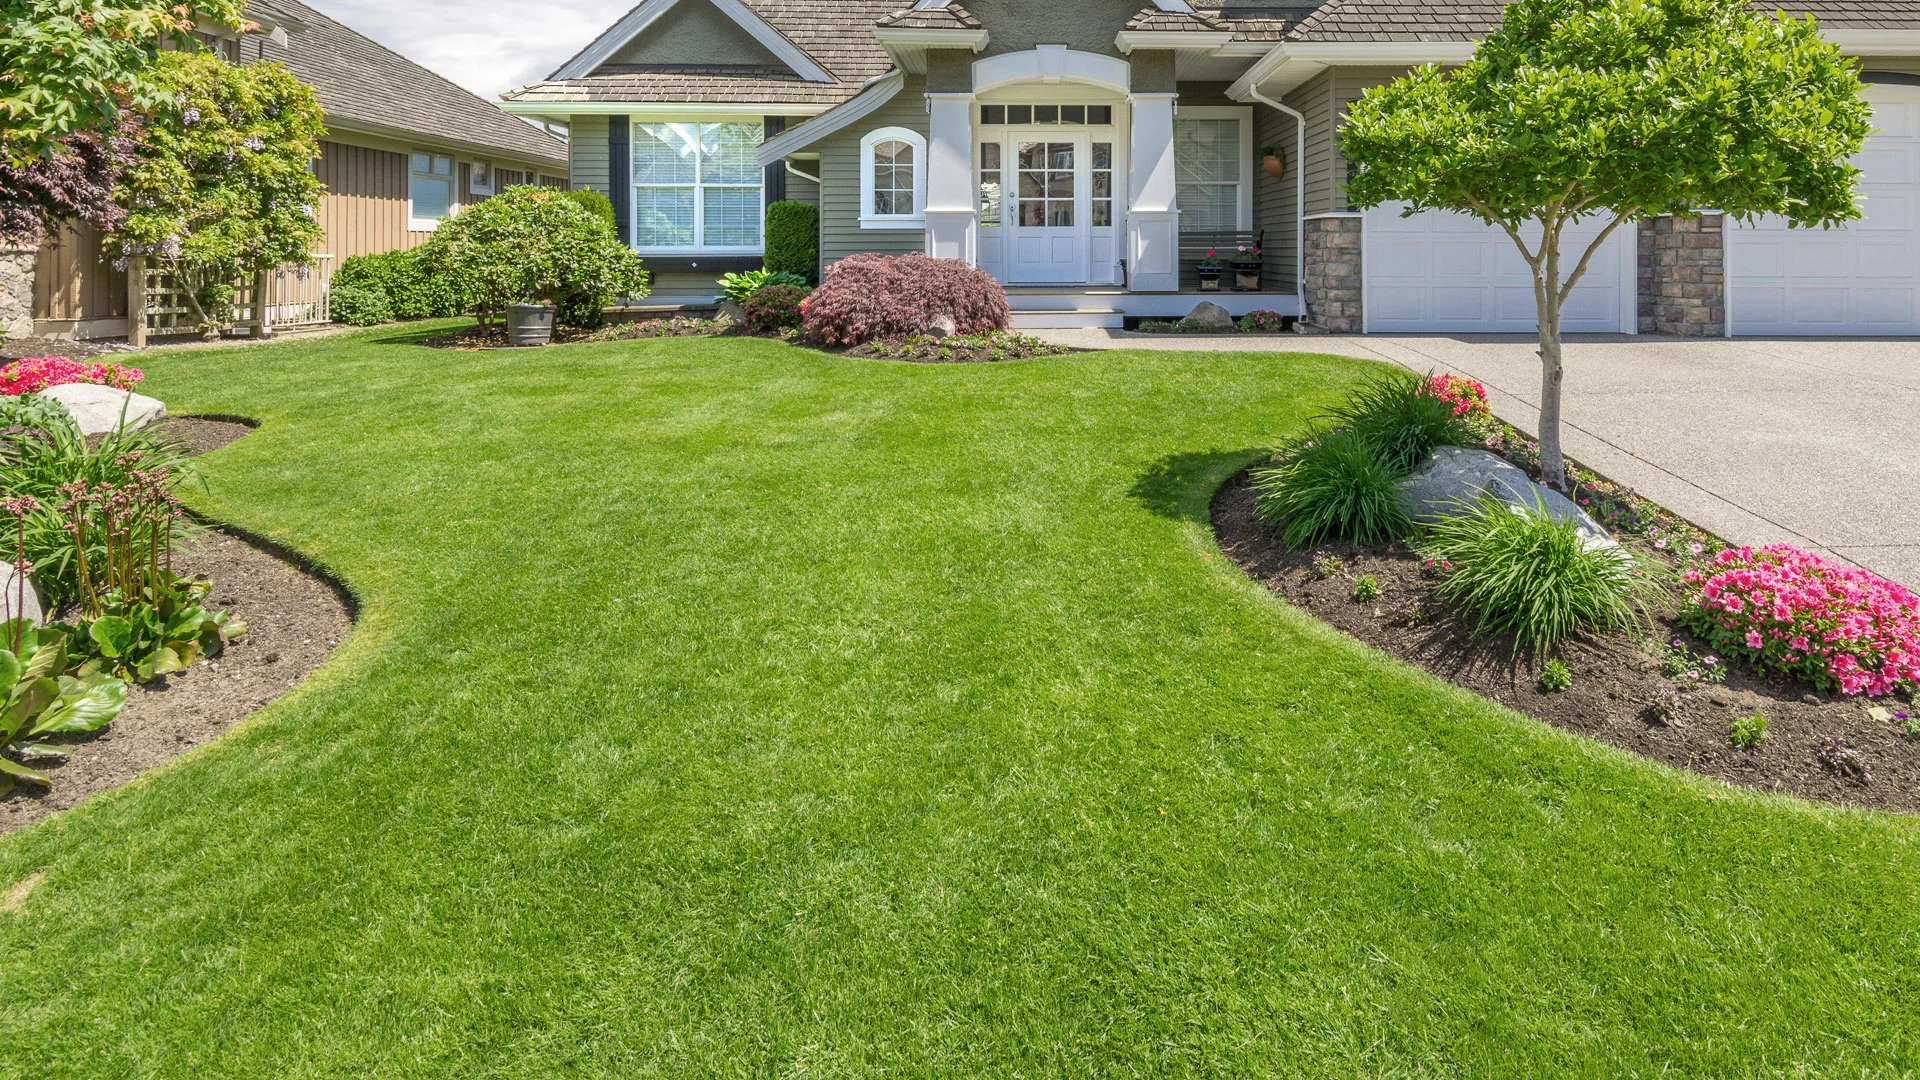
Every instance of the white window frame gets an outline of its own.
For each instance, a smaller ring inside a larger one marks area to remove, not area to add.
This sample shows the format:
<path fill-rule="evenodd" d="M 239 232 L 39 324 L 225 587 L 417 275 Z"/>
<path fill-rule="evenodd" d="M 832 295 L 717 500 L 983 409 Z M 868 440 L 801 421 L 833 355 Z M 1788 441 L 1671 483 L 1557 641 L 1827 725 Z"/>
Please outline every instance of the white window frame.
<path fill-rule="evenodd" d="M 408 169 L 408 231 L 421 232 L 437 231 L 440 219 L 424 219 L 415 214 L 412 185 L 415 177 L 446 180 L 448 195 L 448 218 L 459 212 L 460 199 L 458 171 L 458 161 L 453 155 L 429 150 L 410 150 L 407 157 Z M 421 173 L 412 168 L 414 154 L 423 154 L 429 157 L 431 169 L 433 161 L 444 160 L 448 163 L 448 172 L 444 177 L 433 172 Z"/>
<path fill-rule="evenodd" d="M 925 225 L 924 210 L 926 202 L 927 142 L 926 136 L 907 128 L 894 126 L 875 129 L 863 135 L 860 146 L 860 173 L 861 185 L 860 222 L 862 229 L 922 229 Z M 879 143 L 892 140 L 903 141 L 914 147 L 913 180 L 914 214 L 879 215 L 872 212 L 874 193 L 875 148 Z"/>
<path fill-rule="evenodd" d="M 759 255 L 764 253 L 766 194 L 764 172 L 757 185 L 708 183 L 701 178 L 704 152 L 700 147 L 701 129 L 707 126 L 740 123 L 760 123 L 760 117 L 737 117 L 726 119 L 689 120 L 640 120 L 633 123 L 636 130 L 641 123 L 679 124 L 693 127 L 695 152 L 694 181 L 690 184 L 640 184 L 632 180 L 631 162 L 629 166 L 628 196 L 630 206 L 628 243 L 638 254 L 671 255 L 719 254 L 726 255 Z M 743 189 L 756 186 L 760 195 L 761 244 L 752 245 L 713 246 L 705 244 L 705 206 L 704 191 L 709 188 Z M 694 230 L 695 243 L 691 245 L 641 245 L 637 241 L 639 215 L 638 190 L 643 187 L 676 188 L 693 190 Z M 538 183 L 537 173 L 529 183 Z"/>
<path fill-rule="evenodd" d="M 490 162 L 478 160 L 469 162 L 469 194 L 489 197 L 495 193 L 496 184 L 495 169 Z"/>
<path fill-rule="evenodd" d="M 1256 182 L 1253 171 L 1253 134 L 1252 111 L 1251 107 L 1229 106 L 1180 106 L 1176 112 L 1175 121 L 1176 127 L 1181 119 L 1233 119 L 1239 122 L 1239 143 L 1240 179 L 1237 184 L 1236 214 L 1237 222 L 1234 231 L 1247 232 L 1253 229 L 1253 190 Z M 1176 174 L 1176 191 L 1179 182 Z"/>

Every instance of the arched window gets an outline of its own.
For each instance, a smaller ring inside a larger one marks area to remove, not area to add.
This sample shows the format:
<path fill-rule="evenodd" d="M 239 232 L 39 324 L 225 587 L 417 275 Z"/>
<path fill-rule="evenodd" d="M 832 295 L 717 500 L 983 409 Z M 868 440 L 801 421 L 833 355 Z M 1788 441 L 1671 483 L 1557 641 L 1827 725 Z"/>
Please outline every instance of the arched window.
<path fill-rule="evenodd" d="M 861 141 L 861 224 L 863 228 L 923 228 L 926 182 L 926 141 L 923 135 L 905 128 L 887 127 L 868 132 Z"/>

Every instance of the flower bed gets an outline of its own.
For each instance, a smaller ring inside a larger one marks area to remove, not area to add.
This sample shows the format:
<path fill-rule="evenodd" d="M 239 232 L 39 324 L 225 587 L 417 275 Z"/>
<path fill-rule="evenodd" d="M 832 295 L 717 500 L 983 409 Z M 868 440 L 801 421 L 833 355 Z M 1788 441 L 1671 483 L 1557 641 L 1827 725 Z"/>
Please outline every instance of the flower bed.
<path fill-rule="evenodd" d="M 1009 331 L 995 331 L 986 333 L 937 337 L 922 335 L 870 342 L 844 350 L 846 355 L 901 360 L 926 363 L 958 363 L 989 362 L 1061 355 L 1071 351 L 1065 347 Z"/>
<path fill-rule="evenodd" d="M 0 395 L 11 396 L 39 392 L 55 385 L 86 383 L 111 386 L 118 389 L 131 391 L 144 377 L 140 369 L 104 362 L 85 364 L 59 355 L 15 360 L 0 369 Z"/>
<path fill-rule="evenodd" d="M 1287 332 L 1286 317 L 1275 311 L 1262 309 L 1253 311 L 1235 321 L 1230 329 L 1213 329 L 1205 327 L 1190 317 L 1177 320 L 1142 320 L 1135 328 L 1135 332 L 1144 333 L 1207 334 L 1277 334 Z"/>

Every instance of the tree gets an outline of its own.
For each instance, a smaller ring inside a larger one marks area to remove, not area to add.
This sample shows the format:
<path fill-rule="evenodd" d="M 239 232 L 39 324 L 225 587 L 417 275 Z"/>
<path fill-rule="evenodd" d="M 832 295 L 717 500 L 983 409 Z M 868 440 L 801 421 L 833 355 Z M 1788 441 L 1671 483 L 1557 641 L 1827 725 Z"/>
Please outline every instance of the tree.
<path fill-rule="evenodd" d="M 79 132 L 108 130 L 127 105 L 142 110 L 158 105 L 156 89 L 145 75 L 165 42 L 190 47 L 192 33 L 202 21 L 231 29 L 244 28 L 245 0 L 0 0 L 0 160 L 20 169 L 60 152 L 69 136 Z"/>
<path fill-rule="evenodd" d="M 611 225 L 560 190 L 516 185 L 441 222 L 420 256 L 423 269 L 445 278 L 471 298 L 477 320 L 484 326 L 513 303 L 553 300 L 558 320 L 567 325 L 598 325 L 603 307 L 617 297 L 639 298 L 647 294 L 648 274 L 633 251 L 617 239 Z"/>
<path fill-rule="evenodd" d="M 114 125 L 98 131 L 80 131 L 65 136 L 51 154 L 24 166 L 16 166 L 0 158 L 0 243 L 31 245 L 62 220 L 79 219 L 106 233 L 118 228 L 126 213 L 113 199 L 121 170 L 132 160 L 133 141 L 130 121 L 117 117 Z"/>
<path fill-rule="evenodd" d="M 122 252 L 156 259 L 189 284 L 188 298 L 202 326 L 226 321 L 218 307 L 228 300 L 228 283 L 251 272 L 308 262 L 324 234 L 315 217 L 323 189 L 311 170 L 324 129 L 315 93 L 274 62 L 232 65 L 207 52 L 163 53 L 151 74 L 163 95 L 138 137 L 133 163 L 123 172 L 115 197 L 127 215 L 119 230 Z"/>
<path fill-rule="evenodd" d="M 1738 220 L 1776 213 L 1795 226 L 1831 226 L 1859 217 L 1852 195 L 1858 171 L 1848 160 L 1861 149 L 1870 125 L 1853 64 L 1820 37 L 1813 19 L 1768 18 L 1749 11 L 1745 0 L 1518 0 L 1465 66 L 1447 73 L 1428 65 L 1364 94 L 1351 108 L 1339 142 L 1357 171 L 1347 186 L 1350 201 L 1363 209 L 1403 200 L 1409 213 L 1432 209 L 1465 212 L 1508 233 L 1533 271 L 1542 367 L 1540 438 L 1543 471 L 1550 484 L 1566 486 L 1561 442 L 1561 309 L 1604 240 L 1634 218 L 1715 208 Z M 1567 270 L 1559 242 L 1569 226 L 1595 216 L 1607 224 Z"/>

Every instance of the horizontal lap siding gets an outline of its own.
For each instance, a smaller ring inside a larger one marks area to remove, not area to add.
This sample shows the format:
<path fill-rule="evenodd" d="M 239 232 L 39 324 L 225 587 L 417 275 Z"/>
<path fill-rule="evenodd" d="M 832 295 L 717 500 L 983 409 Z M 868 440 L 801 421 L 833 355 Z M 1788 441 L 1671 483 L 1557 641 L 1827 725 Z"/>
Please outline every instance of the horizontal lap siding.
<path fill-rule="evenodd" d="M 825 265 L 861 251 L 894 254 L 925 251 L 924 229 L 862 229 L 860 225 L 860 141 L 865 134 L 881 127 L 904 127 L 924 135 L 928 132 L 924 79 L 910 76 L 901 90 L 879 110 L 811 146 L 820 153 L 821 258 Z"/>
<path fill-rule="evenodd" d="M 1255 179 L 1254 228 L 1257 234 L 1263 234 L 1265 259 L 1262 285 L 1272 289 L 1293 289 L 1297 287 L 1295 260 L 1298 214 L 1295 206 L 1300 162 L 1295 151 L 1297 126 L 1293 118 L 1264 105 L 1255 107 L 1254 154 Z M 1279 150 L 1284 162 L 1283 179 L 1276 179 L 1267 173 L 1261 162 L 1260 148 L 1271 145 Z"/>
<path fill-rule="evenodd" d="M 597 191 L 611 198 L 608 138 L 608 118 L 604 116 L 575 117 L 569 125 L 569 155 L 572 187 Z"/>

